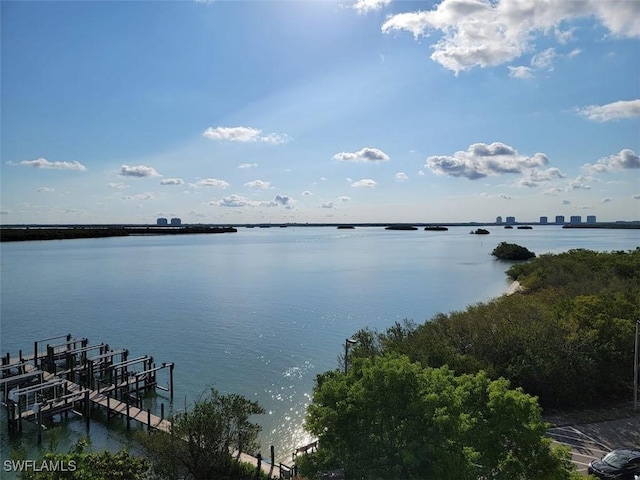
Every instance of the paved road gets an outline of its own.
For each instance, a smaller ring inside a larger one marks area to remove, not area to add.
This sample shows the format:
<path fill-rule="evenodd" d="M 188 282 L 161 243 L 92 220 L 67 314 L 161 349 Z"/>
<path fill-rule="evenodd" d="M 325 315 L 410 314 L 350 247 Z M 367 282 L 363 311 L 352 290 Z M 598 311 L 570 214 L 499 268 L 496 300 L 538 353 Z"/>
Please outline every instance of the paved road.
<path fill-rule="evenodd" d="M 572 460 L 580 472 L 586 476 L 589 462 L 600 458 L 613 449 L 623 447 L 640 449 L 640 417 L 632 417 L 618 420 L 571 426 L 555 427 L 548 430 L 548 435 L 557 443 L 569 446 L 572 452 Z"/>

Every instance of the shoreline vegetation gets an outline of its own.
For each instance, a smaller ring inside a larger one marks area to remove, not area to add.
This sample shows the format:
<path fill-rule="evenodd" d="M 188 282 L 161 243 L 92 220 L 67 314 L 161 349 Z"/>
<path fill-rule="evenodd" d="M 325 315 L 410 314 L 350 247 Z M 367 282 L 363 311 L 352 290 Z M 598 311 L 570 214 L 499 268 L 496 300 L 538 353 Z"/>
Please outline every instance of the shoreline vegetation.
<path fill-rule="evenodd" d="M 301 473 L 315 480 L 314 472 L 341 467 L 349 477 L 366 478 L 370 472 L 390 472 L 380 479 L 454 478 L 481 478 L 582 479 L 572 462 L 568 448 L 553 446 L 547 435 L 548 421 L 554 415 L 557 421 L 583 412 L 585 418 L 628 411 L 613 407 L 629 403 L 633 390 L 635 324 L 640 314 L 640 246 L 634 250 L 606 252 L 577 249 L 558 254 L 548 254 L 511 266 L 506 274 L 514 280 L 502 297 L 468 306 L 464 311 L 443 312 L 420 324 L 405 319 L 382 332 L 366 328 L 354 333 L 342 359 L 343 368 L 318 375 L 304 425 L 319 441 L 319 450 L 300 459 Z M 447 464 L 446 471 L 437 470 Z"/>
<path fill-rule="evenodd" d="M 537 397 L 542 408 L 556 411 L 600 408 L 630 398 L 632 391 L 634 338 L 635 322 L 640 316 L 640 247 L 630 251 L 598 252 L 578 248 L 561 254 L 544 254 L 529 261 L 511 266 L 506 274 L 514 281 L 503 295 L 489 301 L 468 306 L 465 310 L 439 314 L 421 324 L 406 320 L 380 332 L 366 328 L 357 332 L 353 337 L 357 342 L 351 350 L 349 360 L 393 354 L 407 355 L 412 361 L 434 368 L 447 366 L 459 374 L 470 374 L 484 371 L 492 378 L 504 377 L 515 387 Z"/>
<path fill-rule="evenodd" d="M 131 227 L 124 226 L 120 227 L 40 227 L 8 228 L 4 227 L 0 228 L 0 242 L 19 241 L 54 240 L 89 238 L 98 238 L 127 236 L 156 235 L 201 234 L 231 233 L 238 232 L 236 228 L 230 227 L 187 226 L 181 227 Z"/>

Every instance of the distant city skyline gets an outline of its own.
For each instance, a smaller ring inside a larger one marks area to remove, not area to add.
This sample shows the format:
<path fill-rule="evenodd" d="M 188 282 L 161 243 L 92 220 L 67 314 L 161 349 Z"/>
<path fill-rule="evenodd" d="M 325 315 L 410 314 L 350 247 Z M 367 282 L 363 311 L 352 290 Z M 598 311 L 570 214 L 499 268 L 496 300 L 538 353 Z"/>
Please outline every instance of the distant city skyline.
<path fill-rule="evenodd" d="M 402 1 L 389 0 L 222 2 L 203 0 L 172 2 L 28 2 L 0 1 L 2 49 L 0 223 L 5 224 L 155 224 L 157 218 L 180 218 L 184 224 L 426 222 L 491 222 L 499 215 L 534 222 L 541 216 L 596 216 L 599 222 L 640 220 L 640 22 L 640 2 L 585 0 L 563 2 L 454 0 Z"/>

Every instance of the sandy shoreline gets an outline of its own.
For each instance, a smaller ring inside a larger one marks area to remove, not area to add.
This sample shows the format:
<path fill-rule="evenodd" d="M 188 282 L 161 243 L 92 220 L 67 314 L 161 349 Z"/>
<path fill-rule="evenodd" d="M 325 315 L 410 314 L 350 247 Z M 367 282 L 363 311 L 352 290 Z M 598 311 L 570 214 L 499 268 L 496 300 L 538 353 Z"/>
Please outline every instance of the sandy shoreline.
<path fill-rule="evenodd" d="M 512 294 L 524 291 L 524 289 L 521 285 L 517 280 L 514 280 L 510 285 L 505 293 L 505 295 L 512 295 Z"/>

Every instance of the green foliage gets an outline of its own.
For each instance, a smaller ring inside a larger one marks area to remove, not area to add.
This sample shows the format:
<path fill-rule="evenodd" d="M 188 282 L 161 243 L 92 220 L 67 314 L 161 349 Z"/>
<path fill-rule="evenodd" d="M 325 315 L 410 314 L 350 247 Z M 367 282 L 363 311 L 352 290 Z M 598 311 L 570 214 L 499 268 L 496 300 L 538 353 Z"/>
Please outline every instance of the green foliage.
<path fill-rule="evenodd" d="M 447 368 L 424 368 L 405 357 L 376 356 L 372 359 L 355 359 L 347 374 L 336 371 L 320 375 L 307 413 L 306 428 L 319 438 L 319 450 L 300 459 L 298 465 L 302 474 L 311 477 L 320 471 L 344 468 L 347 478 L 381 480 L 438 478 L 475 479 L 479 478 L 548 480 L 572 478 L 572 470 L 566 451 L 556 451 L 550 448 L 550 441 L 545 435 L 547 425 L 541 421 L 541 411 L 536 399 L 517 389 L 510 389 L 507 380 L 492 381 L 482 372 L 472 375 L 457 376 Z"/>
<path fill-rule="evenodd" d="M 402 354 L 425 366 L 438 367 L 446 365 L 460 374 L 484 371 L 492 378 L 505 377 L 513 384 L 538 397 L 542 407 L 597 407 L 629 395 L 633 373 L 633 336 L 635 322 L 640 316 L 640 248 L 630 252 L 597 253 L 584 250 L 574 250 L 558 255 L 545 255 L 510 268 L 508 273 L 526 287 L 527 294 L 500 297 L 488 302 L 470 306 L 464 311 L 439 314 L 424 324 L 398 323 L 383 333 L 363 329 L 354 336 L 361 342 L 350 350 L 350 358 L 370 358 L 387 353 Z"/>
<path fill-rule="evenodd" d="M 59 480 L 63 479 L 74 480 L 140 480 L 144 478 L 148 469 L 148 460 L 131 455 L 128 450 L 123 449 L 115 453 L 106 450 L 99 452 L 89 452 L 89 441 L 81 440 L 66 454 L 47 452 L 42 460 L 37 461 L 35 469 L 30 468 L 22 471 L 19 476 L 20 480 Z"/>
<path fill-rule="evenodd" d="M 258 404 L 236 394 L 222 395 L 212 388 L 209 397 L 196 403 L 192 411 L 179 413 L 171 417 L 172 429 L 170 434 L 158 431 L 140 438 L 153 462 L 154 472 L 162 478 L 181 478 L 199 480 L 252 478 L 253 473 L 247 473 L 247 468 L 238 463 L 232 456 L 232 452 L 252 452 L 258 450 L 257 437 L 261 426 L 249 421 L 251 416 L 265 412 Z"/>
<path fill-rule="evenodd" d="M 519 245 L 505 242 L 501 242 L 492 252 L 492 255 L 497 257 L 498 259 L 509 260 L 528 260 L 535 257 L 535 253 L 531 252 L 526 248 Z"/>

